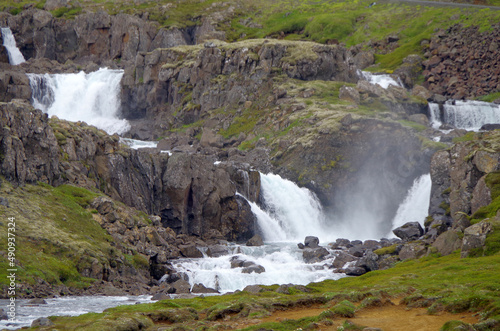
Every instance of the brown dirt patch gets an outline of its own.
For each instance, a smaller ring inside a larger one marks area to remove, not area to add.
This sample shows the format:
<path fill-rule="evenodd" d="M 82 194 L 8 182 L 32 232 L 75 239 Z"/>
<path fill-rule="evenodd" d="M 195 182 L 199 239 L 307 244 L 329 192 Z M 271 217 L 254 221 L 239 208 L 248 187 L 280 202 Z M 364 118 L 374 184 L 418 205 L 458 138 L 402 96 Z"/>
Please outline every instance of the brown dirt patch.
<path fill-rule="evenodd" d="M 409 309 L 403 305 L 386 305 L 386 306 L 370 308 L 356 312 L 356 316 L 348 320 L 358 325 L 381 328 L 385 331 L 432 331 L 439 330 L 447 321 L 454 320 L 460 320 L 464 322 L 473 324 L 478 322 L 478 318 L 472 313 L 453 314 L 444 312 L 437 315 L 428 315 L 426 308 L 415 308 Z M 283 311 L 275 311 L 272 315 L 261 320 L 261 323 L 266 322 L 279 322 L 288 319 L 299 319 L 305 317 L 317 316 L 327 308 L 314 307 L 309 308 L 302 308 Z M 325 325 L 321 325 L 320 330 L 335 330 L 347 319 L 343 318 L 334 320 L 334 325 L 329 326 Z"/>

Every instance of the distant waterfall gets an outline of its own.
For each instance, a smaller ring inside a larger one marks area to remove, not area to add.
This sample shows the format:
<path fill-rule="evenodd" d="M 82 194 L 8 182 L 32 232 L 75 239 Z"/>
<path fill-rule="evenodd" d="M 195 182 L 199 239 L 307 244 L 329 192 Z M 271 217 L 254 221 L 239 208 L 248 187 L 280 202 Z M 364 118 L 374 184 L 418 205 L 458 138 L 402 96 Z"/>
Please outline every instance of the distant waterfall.
<path fill-rule="evenodd" d="M 425 174 L 415 180 L 404 201 L 400 205 L 396 214 L 392 222 L 393 226 L 393 229 L 403 225 L 408 222 L 419 222 L 423 227 L 425 219 L 428 215 L 432 183 L 430 174 Z M 388 236 L 393 236 L 391 232 Z"/>
<path fill-rule="evenodd" d="M 321 205 L 314 193 L 305 188 L 301 188 L 292 182 L 274 174 L 261 174 L 261 181 L 262 193 L 265 206 L 263 211 L 255 204 L 251 204 L 252 210 L 257 216 L 258 222 L 266 241 L 303 241 L 305 236 L 312 235 L 324 238 L 329 234 L 325 233 L 324 216 Z"/>
<path fill-rule="evenodd" d="M 381 86 L 382 88 L 386 89 L 391 85 L 399 87 L 403 87 L 403 85 L 399 79 L 397 81 L 389 75 L 385 74 L 373 74 L 369 72 L 363 71 L 358 71 L 358 75 L 363 79 L 366 80 L 372 84 L 376 85 L 377 84 Z"/>
<path fill-rule="evenodd" d="M 75 74 L 28 74 L 32 91 L 33 106 L 42 110 L 50 116 L 54 115 L 59 118 L 71 121 L 83 121 L 104 130 L 110 134 L 120 134 L 129 130 L 130 126 L 127 120 L 118 118 L 120 102 L 120 82 L 123 75 L 123 70 L 112 70 L 103 68 L 89 74 L 82 72 Z"/>
<path fill-rule="evenodd" d="M 443 113 L 440 112 L 439 105 L 431 103 L 429 103 L 429 110 L 431 118 L 431 123 L 434 128 L 439 128 L 442 123 L 448 124 L 460 129 L 465 129 L 471 131 L 478 131 L 484 124 L 500 124 L 500 105 L 485 102 L 466 100 L 468 101 L 451 100 L 443 104 Z"/>
<path fill-rule="evenodd" d="M 23 55 L 18 48 L 16 44 L 16 42 L 12 32 L 10 28 L 6 27 L 7 28 L 1 28 L 1 31 L 3 39 L 3 46 L 7 49 L 9 57 L 9 63 L 12 65 L 17 65 L 26 61 Z"/>

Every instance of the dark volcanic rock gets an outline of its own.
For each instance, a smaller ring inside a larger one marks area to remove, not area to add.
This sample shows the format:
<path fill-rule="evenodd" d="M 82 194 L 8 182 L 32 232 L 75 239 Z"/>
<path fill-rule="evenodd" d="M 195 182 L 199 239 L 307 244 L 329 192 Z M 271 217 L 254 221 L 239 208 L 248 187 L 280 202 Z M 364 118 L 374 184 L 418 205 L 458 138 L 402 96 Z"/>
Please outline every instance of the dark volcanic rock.
<path fill-rule="evenodd" d="M 408 240 L 406 241 L 417 239 L 422 236 L 424 232 L 421 226 L 418 222 L 408 222 L 402 226 L 395 229 L 393 231 L 394 234 L 403 240 Z"/>
<path fill-rule="evenodd" d="M 311 236 L 307 236 L 304 241 L 304 246 L 307 248 L 315 248 L 319 247 L 319 240 L 317 237 Z"/>
<path fill-rule="evenodd" d="M 264 245 L 264 243 L 261 236 L 257 234 L 251 238 L 247 241 L 246 246 L 260 246 Z"/>
<path fill-rule="evenodd" d="M 307 248 L 306 246 L 303 251 L 303 258 L 305 263 L 316 263 L 324 260 L 329 253 L 327 249 L 323 247 L 311 248 Z"/>
<path fill-rule="evenodd" d="M 359 267 L 350 267 L 345 269 L 345 274 L 349 276 L 360 276 L 366 273 L 367 272 L 366 269 Z"/>

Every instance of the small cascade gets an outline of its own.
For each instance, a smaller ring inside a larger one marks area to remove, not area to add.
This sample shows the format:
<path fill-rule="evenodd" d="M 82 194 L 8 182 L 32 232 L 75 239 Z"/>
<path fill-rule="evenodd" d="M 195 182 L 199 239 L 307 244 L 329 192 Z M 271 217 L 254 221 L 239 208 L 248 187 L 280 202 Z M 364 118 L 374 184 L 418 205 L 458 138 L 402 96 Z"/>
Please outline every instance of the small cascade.
<path fill-rule="evenodd" d="M 463 129 L 470 131 L 479 131 L 484 124 L 500 124 L 500 105 L 485 102 L 468 100 L 466 101 L 450 100 L 442 105 L 442 115 L 438 104 L 433 103 L 429 103 L 429 111 L 431 119 L 431 125 L 435 128 L 439 128 L 443 123 L 448 124 L 456 128 Z"/>
<path fill-rule="evenodd" d="M 257 247 L 237 246 L 233 249 L 239 253 L 231 256 L 223 256 L 215 258 L 193 259 L 180 260 L 173 265 L 177 271 L 187 275 L 191 286 L 200 283 L 208 287 L 216 289 L 222 293 L 243 289 L 249 285 L 259 284 L 263 285 L 282 284 L 290 284 L 303 285 L 328 279 L 339 279 L 346 275 L 333 273 L 327 265 L 332 263 L 333 256 L 328 260 L 319 263 L 307 264 L 303 262 L 302 253 L 295 243 L 274 243 Z M 266 271 L 261 273 L 242 273 L 242 267 L 231 268 L 231 259 L 234 255 L 244 261 L 250 261 L 263 267 Z"/>
<path fill-rule="evenodd" d="M 373 74 L 369 72 L 363 71 L 358 71 L 358 74 L 362 79 L 366 80 L 372 84 L 376 85 L 377 84 L 381 86 L 382 88 L 386 89 L 391 85 L 399 87 L 403 87 L 403 86 L 402 82 L 398 78 L 397 82 L 392 76 L 385 74 Z"/>
<path fill-rule="evenodd" d="M 404 201 L 400 205 L 396 214 L 392 222 L 394 229 L 403 225 L 408 222 L 419 222 L 423 227 L 426 216 L 427 218 L 430 201 L 432 183 L 430 174 L 424 174 L 415 180 Z M 394 236 L 391 231 L 389 237 Z"/>
<path fill-rule="evenodd" d="M 59 118 L 71 121 L 83 121 L 104 130 L 110 134 L 120 134 L 129 130 L 130 126 L 127 120 L 118 118 L 120 103 L 120 82 L 123 75 L 123 70 L 113 70 L 102 68 L 97 71 L 87 74 L 83 71 L 76 74 L 28 74 L 32 91 L 33 106 L 42 110 L 50 116 L 54 115 Z"/>
<path fill-rule="evenodd" d="M 156 148 L 158 144 L 158 141 L 145 141 L 128 138 L 120 138 L 120 142 L 129 146 L 129 147 L 133 149 L 148 148 Z"/>
<path fill-rule="evenodd" d="M 26 61 L 23 55 L 18 48 L 13 34 L 10 28 L 8 27 L 4 27 L 6 28 L 1 28 L 1 30 L 3 41 L 3 46 L 7 49 L 9 57 L 9 63 L 12 65 L 17 65 L 22 63 Z"/>
<path fill-rule="evenodd" d="M 434 103 L 428 103 L 430 122 L 431 126 L 435 129 L 439 129 L 443 123 L 442 124 L 441 115 L 439 104 Z"/>

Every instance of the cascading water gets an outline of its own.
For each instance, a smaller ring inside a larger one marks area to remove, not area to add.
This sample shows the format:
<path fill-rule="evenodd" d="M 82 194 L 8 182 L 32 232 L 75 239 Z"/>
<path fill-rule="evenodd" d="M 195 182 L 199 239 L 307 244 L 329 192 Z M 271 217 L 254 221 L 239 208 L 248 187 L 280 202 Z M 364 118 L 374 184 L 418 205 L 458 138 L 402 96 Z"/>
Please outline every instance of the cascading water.
<path fill-rule="evenodd" d="M 120 138 L 120 142 L 121 142 L 127 145 L 131 148 L 133 149 L 148 148 L 156 148 L 158 144 L 158 141 L 145 141 L 127 138 Z"/>
<path fill-rule="evenodd" d="M 33 98 L 33 106 L 42 110 L 50 116 L 54 115 L 62 119 L 73 121 L 83 121 L 104 130 L 110 134 L 120 134 L 129 130 L 130 126 L 127 120 L 118 118 L 119 108 L 120 82 L 123 75 L 123 70 L 113 70 L 102 68 L 97 71 L 87 74 L 83 72 L 76 74 L 28 74 Z"/>
<path fill-rule="evenodd" d="M 23 55 L 18 48 L 16 44 L 16 42 L 12 32 L 10 28 L 6 27 L 5 28 L 1 28 L 1 30 L 3 41 L 3 46 L 7 49 L 9 57 L 9 63 L 12 65 L 17 65 L 22 63 L 26 61 Z"/>
<path fill-rule="evenodd" d="M 358 71 L 358 75 L 363 79 L 366 80 L 372 84 L 377 84 L 381 86 L 382 88 L 386 89 L 391 85 L 399 87 L 403 87 L 403 85 L 399 79 L 397 81 L 389 75 L 385 74 L 373 74 L 369 72 L 363 71 Z"/>
<path fill-rule="evenodd" d="M 335 255 L 320 263 L 306 264 L 303 259 L 301 250 L 297 247 L 297 243 L 303 241 L 306 236 L 311 235 L 320 237 L 320 244 L 324 245 L 328 244 L 329 231 L 326 231 L 322 209 L 318 200 L 312 192 L 274 174 L 261 174 L 261 192 L 264 203 L 264 209 L 249 201 L 253 212 L 256 216 L 260 230 L 266 243 L 264 246 L 257 247 L 237 246 L 233 247 L 234 254 L 215 258 L 193 259 L 181 260 L 173 266 L 179 271 L 188 275 L 190 284 L 201 283 L 208 287 L 215 288 L 222 293 L 243 289 L 246 285 L 261 284 L 265 285 L 294 283 L 305 285 L 311 282 L 342 278 L 344 274 L 335 274 L 328 267 Z M 264 267 L 266 271 L 260 274 L 254 273 L 242 273 L 242 268 L 231 268 L 231 259 L 233 255 L 238 255 L 240 259 L 253 262 Z"/>
<path fill-rule="evenodd" d="M 393 226 L 393 229 L 403 225 L 408 222 L 419 222 L 423 227 L 426 216 L 427 218 L 430 201 L 432 183 L 430 174 L 424 174 L 415 180 L 405 199 L 401 204 L 392 222 Z M 391 232 L 388 236 L 391 237 L 395 237 Z"/>
<path fill-rule="evenodd" d="M 449 124 L 457 128 L 472 131 L 478 131 L 484 124 L 500 124 L 500 105 L 485 102 L 468 100 L 467 101 L 451 100 L 443 104 L 443 113 L 440 117 L 440 112 L 439 105 L 431 103 L 429 103 L 429 110 L 431 118 L 431 125 L 435 128 L 439 128 L 442 123 Z"/>
<path fill-rule="evenodd" d="M 265 206 L 265 210 L 270 219 L 257 220 L 266 228 L 270 222 L 276 224 L 282 230 L 278 232 L 263 232 L 264 240 L 275 241 L 302 241 L 306 235 L 311 235 L 318 236 L 322 241 L 329 240 L 325 236 L 325 226 L 324 217 L 321 205 L 318 199 L 312 192 L 305 188 L 301 188 L 292 182 L 274 174 L 261 174 L 261 181 L 262 193 Z M 276 226 L 270 226 L 273 231 Z"/>

